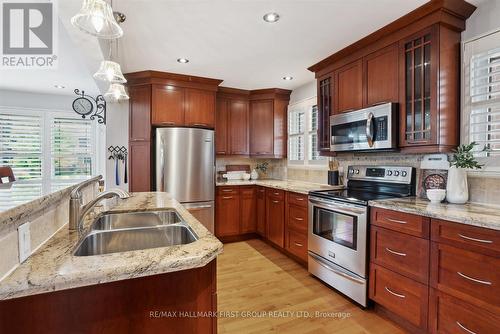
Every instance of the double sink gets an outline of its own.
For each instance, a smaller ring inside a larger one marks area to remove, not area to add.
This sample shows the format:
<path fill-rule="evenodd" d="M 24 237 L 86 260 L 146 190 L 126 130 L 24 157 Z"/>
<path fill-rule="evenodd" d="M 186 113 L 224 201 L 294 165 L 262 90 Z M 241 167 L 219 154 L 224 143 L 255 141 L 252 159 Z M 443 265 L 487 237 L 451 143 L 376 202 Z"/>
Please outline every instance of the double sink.
<path fill-rule="evenodd" d="M 88 256 L 105 254 L 170 246 L 188 244 L 198 240 L 198 238 L 194 231 L 183 221 L 176 211 L 172 210 L 166 211 L 129 212 L 123 213 L 109 213 L 99 216 L 92 224 L 88 233 L 77 245 L 74 252 L 74 256 Z"/>

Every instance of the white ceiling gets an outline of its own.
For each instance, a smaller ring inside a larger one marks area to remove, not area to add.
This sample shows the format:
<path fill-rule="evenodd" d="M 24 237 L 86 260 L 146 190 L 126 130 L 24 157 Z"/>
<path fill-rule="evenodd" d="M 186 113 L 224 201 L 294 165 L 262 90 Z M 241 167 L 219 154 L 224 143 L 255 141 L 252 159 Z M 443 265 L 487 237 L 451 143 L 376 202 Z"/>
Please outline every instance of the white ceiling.
<path fill-rule="evenodd" d="M 123 26 L 124 36 L 120 41 L 120 60 L 125 71 L 130 72 L 150 69 L 210 77 L 224 80 L 222 85 L 247 89 L 278 87 L 292 89 L 314 79 L 314 75 L 306 68 L 427 2 L 426 0 L 271 0 L 262 1 L 227 0 L 114 0 L 114 9 L 126 13 L 127 19 Z M 279 22 L 271 24 L 262 21 L 262 15 L 273 10 L 282 16 Z M 180 57 L 186 57 L 191 61 L 187 64 L 178 64 L 175 60 Z M 282 76 L 293 75 L 294 81 L 284 82 Z"/>

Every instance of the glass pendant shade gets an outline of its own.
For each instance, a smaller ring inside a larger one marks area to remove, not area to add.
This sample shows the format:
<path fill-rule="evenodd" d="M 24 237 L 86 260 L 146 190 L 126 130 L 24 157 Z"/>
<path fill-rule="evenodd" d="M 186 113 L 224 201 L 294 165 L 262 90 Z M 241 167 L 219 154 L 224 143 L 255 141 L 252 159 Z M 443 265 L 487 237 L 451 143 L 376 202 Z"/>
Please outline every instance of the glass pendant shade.
<path fill-rule="evenodd" d="M 107 92 L 104 95 L 104 96 L 106 100 L 112 102 L 116 102 L 122 100 L 128 100 L 129 98 L 124 85 L 119 83 L 112 83 L 109 88 Z"/>
<path fill-rule="evenodd" d="M 104 60 L 103 62 L 102 60 L 99 70 L 92 76 L 96 79 L 113 83 L 126 83 L 127 81 L 122 73 L 120 65 L 116 62 Z"/>
<path fill-rule="evenodd" d="M 102 39 L 115 39 L 120 37 L 123 35 L 123 31 L 116 21 L 111 7 L 105 0 L 84 0 L 80 12 L 71 19 L 71 23 L 76 27 L 87 33 Z"/>

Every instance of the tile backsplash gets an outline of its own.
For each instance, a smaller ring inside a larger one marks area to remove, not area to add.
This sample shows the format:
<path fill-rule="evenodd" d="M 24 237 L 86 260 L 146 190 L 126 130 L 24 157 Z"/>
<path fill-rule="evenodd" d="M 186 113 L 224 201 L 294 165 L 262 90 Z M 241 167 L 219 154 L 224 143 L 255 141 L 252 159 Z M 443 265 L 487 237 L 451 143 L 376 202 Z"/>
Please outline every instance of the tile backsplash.
<path fill-rule="evenodd" d="M 286 179 L 317 183 L 326 184 L 328 179 L 327 167 L 303 167 L 299 166 L 287 167 L 287 159 L 258 159 L 239 157 L 225 157 L 216 159 L 217 171 L 225 170 L 225 165 L 230 164 L 249 164 L 253 169 L 258 162 L 268 161 L 270 165 L 267 175 L 261 176 L 261 178 Z M 385 152 L 375 154 L 353 153 L 347 153 L 340 155 L 335 158 L 339 163 L 340 169 L 345 171 L 349 165 L 394 165 L 409 166 L 419 168 L 423 155 L 415 154 L 402 154 L 395 152 Z M 499 204 L 500 192 L 500 177 L 485 177 L 475 174 L 471 174 L 468 179 L 470 196 L 470 202 L 494 204 Z"/>

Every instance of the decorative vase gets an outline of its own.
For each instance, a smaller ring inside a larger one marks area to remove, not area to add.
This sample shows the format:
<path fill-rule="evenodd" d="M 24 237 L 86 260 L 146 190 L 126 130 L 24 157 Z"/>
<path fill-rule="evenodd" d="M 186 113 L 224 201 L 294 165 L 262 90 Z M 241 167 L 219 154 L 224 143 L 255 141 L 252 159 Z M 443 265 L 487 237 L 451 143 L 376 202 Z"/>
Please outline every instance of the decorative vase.
<path fill-rule="evenodd" d="M 250 176 L 252 180 L 255 180 L 259 178 L 259 175 L 257 171 L 255 170 L 257 169 L 253 169 L 251 172 Z"/>
<path fill-rule="evenodd" d="M 467 202 L 469 197 L 467 177 L 467 173 L 465 169 L 452 166 L 448 170 L 447 189 L 446 198 L 449 203 L 458 204 L 463 204 Z"/>

